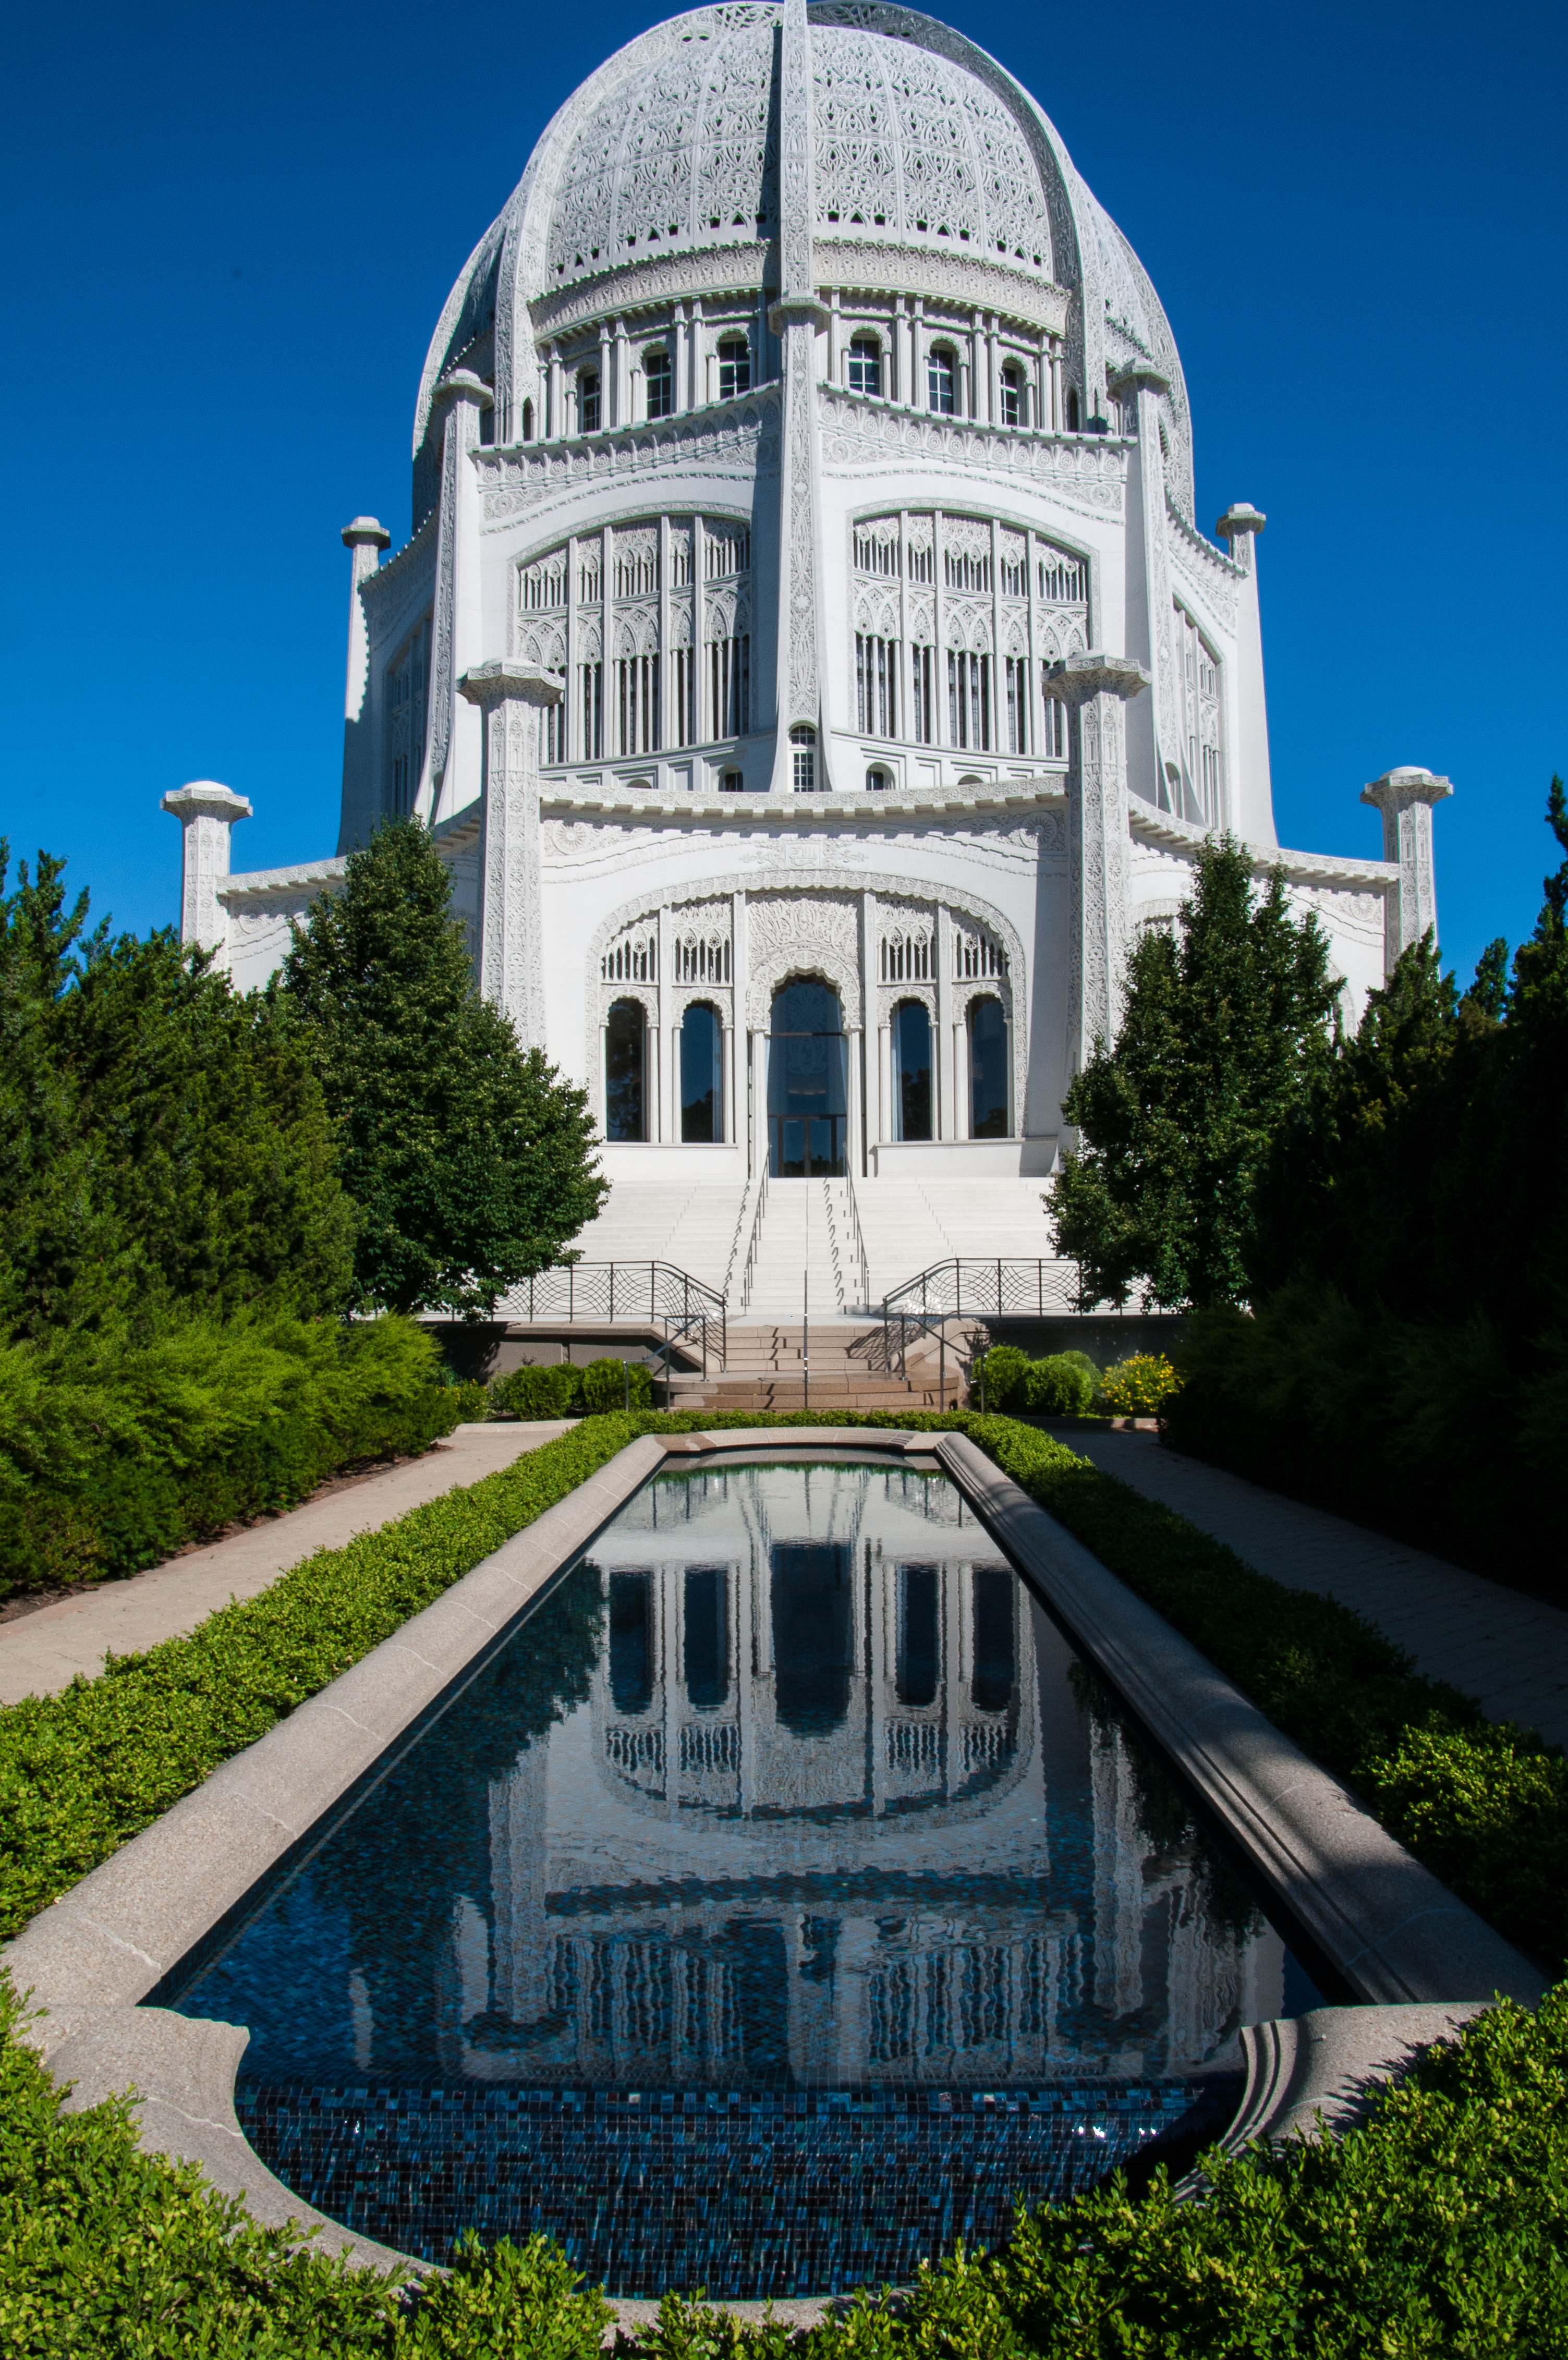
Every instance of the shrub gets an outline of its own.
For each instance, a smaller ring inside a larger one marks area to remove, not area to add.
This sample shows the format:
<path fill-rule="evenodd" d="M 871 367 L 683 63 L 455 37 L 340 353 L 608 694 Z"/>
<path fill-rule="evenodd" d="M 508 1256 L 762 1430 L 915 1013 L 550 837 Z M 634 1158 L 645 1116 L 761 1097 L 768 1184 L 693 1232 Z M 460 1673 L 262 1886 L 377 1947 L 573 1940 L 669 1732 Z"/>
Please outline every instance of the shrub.
<path fill-rule="evenodd" d="M 612 1412 L 628 1406 L 637 1409 L 652 1406 L 654 1393 L 651 1374 L 644 1363 L 603 1357 L 586 1366 L 582 1371 L 583 1401 L 590 1413 Z"/>
<path fill-rule="evenodd" d="M 492 1400 L 489 1387 L 478 1380 L 457 1380 L 450 1387 L 457 1415 L 457 1423 L 485 1422 L 492 1415 Z"/>
<path fill-rule="evenodd" d="M 228 1322 L 190 1319 L 136 1347 L 120 1336 L 81 1333 L 49 1349 L 23 1341 L 0 1349 L 0 1595 L 15 1588 L 132 1573 L 236 1520 L 289 1508 L 345 1465 L 426 1448 L 456 1423 L 461 1411 L 453 1389 L 440 1383 L 433 1339 L 412 1323 L 396 1317 L 350 1326 L 277 1316 Z"/>
<path fill-rule="evenodd" d="M 1066 1353 L 1050 1356 L 1030 1363 L 1025 1381 L 1025 1400 L 1029 1411 L 1059 1417 L 1087 1415 L 1094 1399 L 1098 1382 L 1098 1372 L 1081 1353 Z"/>
<path fill-rule="evenodd" d="M 1106 1369 L 1099 1380 L 1099 1398 L 1113 1415 L 1139 1417 L 1157 1417 L 1168 1399 L 1181 1389 L 1182 1379 L 1167 1356 L 1135 1353 Z"/>
<path fill-rule="evenodd" d="M 1030 1362 L 1028 1355 L 1014 1347 L 997 1344 L 984 1354 L 981 1366 L 983 1371 L 985 1406 L 988 1411 L 1022 1405 Z M 981 1390 L 978 1381 L 972 1387 L 974 1401 L 979 1404 Z"/>
<path fill-rule="evenodd" d="M 523 1419 L 554 1419 L 570 1414 L 582 1405 L 582 1372 L 568 1363 L 546 1365 L 522 1365 L 495 1382 L 490 1390 L 495 1407 L 500 1415 Z"/>

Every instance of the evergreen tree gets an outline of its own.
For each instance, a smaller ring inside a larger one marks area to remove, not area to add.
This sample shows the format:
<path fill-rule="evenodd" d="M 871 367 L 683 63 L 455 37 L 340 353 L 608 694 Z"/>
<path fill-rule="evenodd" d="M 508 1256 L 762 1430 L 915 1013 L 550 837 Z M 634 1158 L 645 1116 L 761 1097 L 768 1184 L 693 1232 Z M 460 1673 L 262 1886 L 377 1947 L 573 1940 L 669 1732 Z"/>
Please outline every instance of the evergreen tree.
<path fill-rule="evenodd" d="M 39 1338 L 98 1328 L 143 1337 L 184 1306 L 223 1319 L 247 1308 L 311 1313 L 341 1306 L 349 1291 L 354 1214 L 336 1173 L 337 1140 L 292 1011 L 235 993 L 206 955 L 159 931 L 147 939 L 85 933 L 87 895 L 67 909 L 60 862 L 44 854 L 5 896 L 6 849 L 0 845 L 0 1333 Z"/>
<path fill-rule="evenodd" d="M 1162 1306 L 1235 1302 L 1245 1296 L 1254 1194 L 1278 1125 L 1310 1091 L 1327 1061 L 1338 986 L 1329 978 L 1327 945 L 1314 917 L 1292 918 L 1280 869 L 1255 890 L 1246 853 L 1227 836 L 1200 850 L 1191 901 L 1181 909 L 1177 935 L 1149 929 L 1133 946 L 1127 967 L 1124 1013 L 1113 1049 L 1102 1042 L 1066 1095 L 1063 1116 L 1079 1129 L 1082 1145 L 1066 1155 L 1048 1197 L 1061 1251 L 1080 1262 L 1080 1307 L 1124 1303 L 1140 1282 Z"/>
<path fill-rule="evenodd" d="M 507 1288 L 553 1263 L 609 1193 L 597 1166 L 586 1094 L 564 1081 L 538 1051 L 521 1051 L 510 1020 L 482 999 L 476 987 L 465 930 L 450 914 L 451 878 L 423 825 L 412 820 L 383 825 L 367 847 L 349 855 L 344 888 L 313 902 L 284 967 L 281 989 L 313 1031 L 317 1073 L 343 1133 L 341 1174 L 360 1214 L 355 1279 L 365 1305 L 485 1316 Z"/>

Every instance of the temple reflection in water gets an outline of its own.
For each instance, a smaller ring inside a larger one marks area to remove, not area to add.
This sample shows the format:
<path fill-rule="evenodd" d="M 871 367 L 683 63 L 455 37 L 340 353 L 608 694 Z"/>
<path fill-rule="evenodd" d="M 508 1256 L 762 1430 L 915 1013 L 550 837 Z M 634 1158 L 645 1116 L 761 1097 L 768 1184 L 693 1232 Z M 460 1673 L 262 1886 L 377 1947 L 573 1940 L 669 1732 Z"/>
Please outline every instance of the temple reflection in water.
<path fill-rule="evenodd" d="M 914 1470 L 760 1466 L 662 1479 L 637 1498 L 594 1546 L 605 1616 L 587 1696 L 488 1782 L 488 1888 L 456 1895 L 436 2006 L 444 2069 L 473 2078 L 638 2087 L 917 2083 L 981 2086 L 1092 2073 L 1128 2081 L 1234 2066 L 1236 2027 L 1280 2012 L 1283 1950 L 1246 1907 L 1215 1907 L 1212 1866 L 1161 1774 L 1134 1757 L 1114 1717 L 1091 1712 L 1070 1648 L 944 1479 Z M 355 2040 L 362 2066 L 374 2062 L 375 2026 L 362 2006 Z"/>

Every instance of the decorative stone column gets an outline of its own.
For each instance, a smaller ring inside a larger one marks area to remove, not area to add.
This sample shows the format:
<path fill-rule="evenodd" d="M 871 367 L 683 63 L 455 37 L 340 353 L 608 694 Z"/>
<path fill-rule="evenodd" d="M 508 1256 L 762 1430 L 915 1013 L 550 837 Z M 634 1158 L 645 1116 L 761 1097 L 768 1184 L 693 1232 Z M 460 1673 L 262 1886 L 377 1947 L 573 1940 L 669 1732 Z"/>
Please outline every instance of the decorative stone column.
<path fill-rule="evenodd" d="M 542 709 L 561 701 L 563 684 L 555 675 L 506 658 L 481 664 L 462 676 L 459 693 L 482 716 L 484 746 L 480 861 L 479 985 L 484 995 L 510 1017 L 523 1048 L 544 1047 L 538 752 Z"/>
<path fill-rule="evenodd" d="M 782 37 L 780 189 L 781 299 L 769 314 L 769 322 L 781 338 L 784 388 L 780 480 L 778 625 L 775 678 L 775 752 L 772 787 L 788 793 L 794 785 L 789 730 L 798 724 L 816 730 L 817 791 L 829 786 L 822 707 L 821 616 L 817 568 L 821 542 L 817 438 L 817 333 L 832 320 L 829 309 L 817 299 L 813 279 L 814 194 L 811 56 L 805 0 L 785 0 Z"/>
<path fill-rule="evenodd" d="M 1450 779 L 1420 767 L 1408 765 L 1392 770 L 1364 787 L 1359 800 L 1379 809 L 1383 816 L 1384 858 L 1398 867 L 1398 883 L 1385 903 L 1385 975 L 1390 974 L 1402 953 L 1437 924 L 1432 840 L 1432 807 L 1453 792 Z"/>
<path fill-rule="evenodd" d="M 1172 771 L 1179 781 L 1182 731 L 1173 629 L 1173 594 L 1167 557 L 1167 488 L 1160 431 L 1160 403 L 1169 391 L 1170 378 L 1149 365 L 1140 364 L 1115 373 L 1109 389 L 1134 415 L 1135 449 L 1129 456 L 1125 647 L 1152 674 L 1153 694 L 1129 716 L 1129 773 L 1150 798 L 1190 820 L 1197 814 L 1183 806 L 1179 784 L 1172 795 Z"/>
<path fill-rule="evenodd" d="M 1225 823 L 1250 844 L 1271 848 L 1277 841 L 1274 818 L 1256 559 L 1256 540 L 1267 522 L 1264 514 L 1248 502 L 1233 503 L 1216 522 L 1216 534 L 1225 541 L 1231 560 L 1245 578 L 1238 586 L 1234 675 L 1228 700 L 1233 718 L 1226 759 Z"/>
<path fill-rule="evenodd" d="M 435 400 L 444 405 L 431 672 L 427 762 L 414 805 L 419 815 L 432 821 L 445 818 L 472 796 L 455 790 L 464 770 L 471 782 L 476 754 L 455 685 L 467 665 L 468 650 L 479 629 L 478 495 L 468 454 L 478 446 L 481 415 L 494 405 L 490 389 L 474 372 L 459 369 L 444 377 L 435 388 Z"/>
<path fill-rule="evenodd" d="M 1097 1038 L 1113 1042 L 1119 1022 L 1125 942 L 1125 858 L 1128 834 L 1125 717 L 1122 707 L 1149 685 L 1149 672 L 1129 657 L 1093 651 L 1077 654 L 1050 666 L 1050 688 L 1075 710 L 1068 796 L 1070 915 L 1067 1065 L 1069 1080 L 1085 1066 Z"/>
<path fill-rule="evenodd" d="M 218 889 L 230 873 L 232 824 L 252 815 L 251 803 L 218 782 L 197 780 L 162 796 L 161 807 L 181 821 L 182 832 L 181 944 L 196 944 L 205 950 L 221 954 L 226 946 L 226 913 L 218 899 Z"/>
<path fill-rule="evenodd" d="M 390 534 L 373 517 L 358 516 L 342 530 L 341 538 L 352 559 L 348 623 L 343 766 L 342 826 L 338 849 L 345 852 L 365 840 L 375 824 L 371 717 L 367 709 L 368 634 L 360 591 L 378 567 L 380 552 L 389 545 Z M 422 759 L 422 747 L 415 751 L 416 761 Z"/>

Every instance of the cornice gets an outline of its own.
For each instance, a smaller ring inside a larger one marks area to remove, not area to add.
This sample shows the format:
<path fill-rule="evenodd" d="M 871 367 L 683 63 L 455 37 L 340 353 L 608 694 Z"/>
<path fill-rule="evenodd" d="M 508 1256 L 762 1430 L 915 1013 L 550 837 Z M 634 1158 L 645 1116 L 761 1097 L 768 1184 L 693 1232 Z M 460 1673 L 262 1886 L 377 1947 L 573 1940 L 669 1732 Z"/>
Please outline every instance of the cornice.
<path fill-rule="evenodd" d="M 400 550 L 365 578 L 361 585 L 361 599 L 370 604 L 392 595 L 411 583 L 422 561 L 433 552 L 437 528 L 437 511 L 433 509 Z"/>
<path fill-rule="evenodd" d="M 245 902 L 276 894 L 290 895 L 312 885 L 329 886 L 341 882 L 345 875 L 346 856 L 337 855 L 272 869 L 231 874 L 214 887 L 219 900 Z"/>
<path fill-rule="evenodd" d="M 1204 536 L 1180 511 L 1171 496 L 1168 486 L 1166 492 L 1167 517 L 1185 550 L 1196 556 L 1226 582 L 1238 583 L 1247 578 L 1246 572 Z"/>
<path fill-rule="evenodd" d="M 673 818 L 737 831 L 819 825 L 824 819 L 880 827 L 894 820 L 947 818 L 1034 810 L 1058 811 L 1066 807 L 1066 784 L 1052 781 L 1005 792 L 994 792 L 959 795 L 942 789 L 880 792 L 872 798 L 862 790 L 847 790 L 839 794 L 799 796 L 669 793 L 630 789 L 617 793 L 612 786 L 594 795 L 541 792 L 541 814 L 560 818 Z"/>
<path fill-rule="evenodd" d="M 1068 291 L 1050 281 L 1022 273 L 967 249 L 948 252 L 905 240 L 817 236 L 814 248 L 814 277 L 817 287 L 892 295 L 915 294 L 992 311 L 1026 327 L 1059 335 L 1065 333 L 1071 298 Z"/>
<path fill-rule="evenodd" d="M 468 455 L 478 479 L 485 521 L 497 521 L 530 508 L 547 492 L 600 480 L 611 481 L 685 463 L 709 467 L 721 453 L 736 462 L 722 472 L 733 475 L 753 472 L 777 453 L 768 431 L 776 424 L 780 388 L 771 384 L 731 399 L 656 421 L 559 441 L 476 446 Z"/>
<path fill-rule="evenodd" d="M 1398 864 L 1243 844 L 1254 874 L 1263 877 L 1277 866 L 1290 880 L 1387 892 L 1398 889 L 1399 875 Z M 1214 840 L 1214 833 L 1129 797 L 1130 831 L 1133 836 L 1186 855 Z"/>
<path fill-rule="evenodd" d="M 755 294 L 766 284 L 778 283 L 777 241 L 754 240 L 647 257 L 610 268 L 534 298 L 527 307 L 536 339 L 554 338 L 611 311 L 635 311 L 695 295 Z"/>
<path fill-rule="evenodd" d="M 1128 453 L 1135 445 L 1125 437 L 1049 433 L 935 416 L 823 385 L 818 388 L 818 421 L 824 464 L 841 473 L 866 474 L 868 459 L 882 457 L 889 466 L 970 466 L 997 477 L 1027 480 L 1087 510 L 1120 514 L 1124 508 Z"/>

